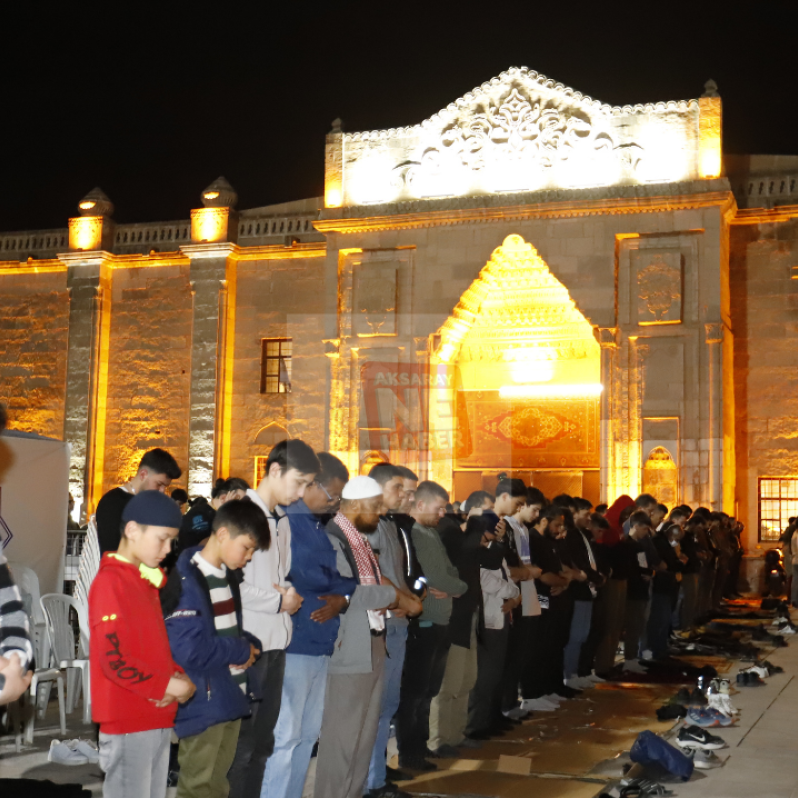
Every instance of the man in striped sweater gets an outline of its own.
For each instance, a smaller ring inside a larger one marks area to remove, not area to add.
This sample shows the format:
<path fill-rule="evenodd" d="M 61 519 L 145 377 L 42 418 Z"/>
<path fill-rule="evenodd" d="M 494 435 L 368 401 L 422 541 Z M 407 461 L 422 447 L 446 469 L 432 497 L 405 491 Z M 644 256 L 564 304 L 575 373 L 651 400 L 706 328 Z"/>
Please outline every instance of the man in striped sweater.
<path fill-rule="evenodd" d="M 0 553 L 0 705 L 9 703 L 17 699 L 27 690 L 33 674 L 28 668 L 32 659 L 32 649 L 29 628 L 29 622 L 25 612 L 19 590 L 14 583 L 4 556 Z"/>

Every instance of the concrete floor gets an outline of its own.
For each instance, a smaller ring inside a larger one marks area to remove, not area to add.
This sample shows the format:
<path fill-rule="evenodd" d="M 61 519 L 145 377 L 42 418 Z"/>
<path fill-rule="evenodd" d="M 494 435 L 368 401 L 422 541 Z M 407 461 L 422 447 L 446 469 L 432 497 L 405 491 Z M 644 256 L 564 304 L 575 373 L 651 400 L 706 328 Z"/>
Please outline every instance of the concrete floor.
<path fill-rule="evenodd" d="M 741 713 L 739 723 L 733 727 L 710 730 L 723 736 L 730 746 L 717 753 L 726 761 L 723 767 L 707 771 L 696 770 L 689 783 L 667 785 L 681 798 L 798 798 L 798 636 L 788 639 L 792 645 L 769 654 L 769 659 L 784 668 L 785 673 L 769 677 L 763 687 L 743 688 L 731 698 Z M 66 767 L 46 762 L 50 739 L 58 737 L 56 702 L 51 702 L 46 718 L 37 723 L 34 746 L 24 746 L 20 753 L 16 753 L 13 738 L 0 737 L 0 778 L 21 778 L 48 779 L 60 783 L 81 783 L 95 795 L 102 795 L 102 773 L 97 765 Z M 77 710 L 68 719 L 68 737 L 92 738 L 93 727 L 81 724 Z M 315 759 L 305 787 L 305 796 L 312 796 Z M 733 680 L 738 668 L 736 662 L 728 675 Z M 394 753 L 392 739 L 390 753 Z M 596 795 L 602 791 L 597 785 Z M 174 788 L 168 794 L 174 796 Z"/>

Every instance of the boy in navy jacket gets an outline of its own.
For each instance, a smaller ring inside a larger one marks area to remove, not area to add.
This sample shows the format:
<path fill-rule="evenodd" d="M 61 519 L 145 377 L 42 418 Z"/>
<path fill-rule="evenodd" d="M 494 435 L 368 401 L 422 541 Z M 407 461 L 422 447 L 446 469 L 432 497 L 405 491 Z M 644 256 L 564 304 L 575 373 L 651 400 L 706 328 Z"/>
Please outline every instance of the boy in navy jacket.
<path fill-rule="evenodd" d="M 180 707 L 175 724 L 175 731 L 180 739 L 179 760 L 181 770 L 178 787 L 178 798 L 193 798 L 197 796 L 227 796 L 229 791 L 227 776 L 235 754 L 241 718 L 250 714 L 249 701 L 258 698 L 248 691 L 246 671 L 260 652 L 260 642 L 243 630 L 238 576 L 229 572 L 242 568 L 259 548 L 268 548 L 270 541 L 269 527 L 263 511 L 250 501 L 233 500 L 222 506 L 215 516 L 212 534 L 204 547 L 191 547 L 182 553 L 163 593 L 162 602 L 173 657 L 197 686 L 197 693 L 191 701 Z"/>

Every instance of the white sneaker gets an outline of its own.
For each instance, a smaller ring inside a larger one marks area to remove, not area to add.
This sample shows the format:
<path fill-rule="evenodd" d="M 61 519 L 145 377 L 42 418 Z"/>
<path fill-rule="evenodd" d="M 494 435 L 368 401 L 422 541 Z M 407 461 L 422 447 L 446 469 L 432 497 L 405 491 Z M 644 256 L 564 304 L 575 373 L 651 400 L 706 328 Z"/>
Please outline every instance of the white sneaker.
<path fill-rule="evenodd" d="M 756 665 L 752 665 L 751 667 L 744 669 L 744 672 L 752 672 L 757 674 L 760 678 L 764 679 L 769 676 L 769 672 L 767 668 L 763 666 Z"/>
<path fill-rule="evenodd" d="M 580 677 L 573 676 L 568 679 L 564 680 L 564 685 L 572 689 L 578 690 L 582 690 L 588 687 L 592 687 L 592 682 L 586 685 Z"/>
<path fill-rule="evenodd" d="M 595 673 L 593 673 L 586 678 L 591 680 L 595 684 L 606 683 L 606 680 L 599 676 Z"/>
<path fill-rule="evenodd" d="M 520 707 L 516 707 L 512 709 L 507 711 L 503 711 L 502 714 L 506 717 L 512 720 L 521 720 L 527 717 L 529 713 Z"/>
<path fill-rule="evenodd" d="M 556 705 L 557 706 L 566 699 L 558 694 L 554 693 L 543 696 L 545 700 Z"/>
<path fill-rule="evenodd" d="M 731 717 L 733 713 L 733 708 L 730 701 L 726 702 L 722 701 L 724 697 L 728 699 L 728 696 L 723 696 L 714 692 L 709 692 L 707 695 L 707 709 L 713 709 L 728 717 Z"/>
<path fill-rule="evenodd" d="M 77 741 L 67 741 L 61 742 L 56 739 L 52 739 L 48 755 L 48 761 L 71 766 L 87 764 L 89 761 L 88 757 L 76 749 Z"/>
<path fill-rule="evenodd" d="M 711 769 L 723 766 L 723 761 L 713 751 L 697 748 L 690 749 L 682 749 L 683 753 L 693 759 L 694 767 L 701 769 Z"/>
<path fill-rule="evenodd" d="M 88 740 L 78 739 L 77 744 L 74 749 L 86 756 L 89 762 L 90 763 L 95 764 L 99 763 L 99 752 L 96 746 Z"/>
<path fill-rule="evenodd" d="M 521 707 L 523 710 L 530 711 L 549 712 L 556 711 L 559 707 L 556 705 L 549 702 L 543 698 L 538 698 L 536 699 L 523 699 Z"/>

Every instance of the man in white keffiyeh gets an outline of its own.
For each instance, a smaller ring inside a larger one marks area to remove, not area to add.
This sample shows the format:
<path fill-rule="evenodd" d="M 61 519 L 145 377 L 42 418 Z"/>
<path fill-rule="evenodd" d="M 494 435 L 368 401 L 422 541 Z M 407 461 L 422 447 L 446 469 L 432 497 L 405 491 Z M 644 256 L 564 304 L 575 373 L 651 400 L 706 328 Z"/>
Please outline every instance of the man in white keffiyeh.
<path fill-rule="evenodd" d="M 325 529 L 337 556 L 337 568 L 342 577 L 355 577 L 358 584 L 353 594 L 347 598 L 348 608 L 342 616 L 338 636 L 330 662 L 316 773 L 315 798 L 362 798 L 378 724 L 382 700 L 384 667 L 386 652 L 384 610 L 389 608 L 410 615 L 422 612 L 421 602 L 412 594 L 395 588 L 388 578 L 381 573 L 378 561 L 365 535 L 376 531 L 382 506 L 382 488 L 373 478 L 360 476 L 351 479 L 343 489 L 341 509 Z"/>

